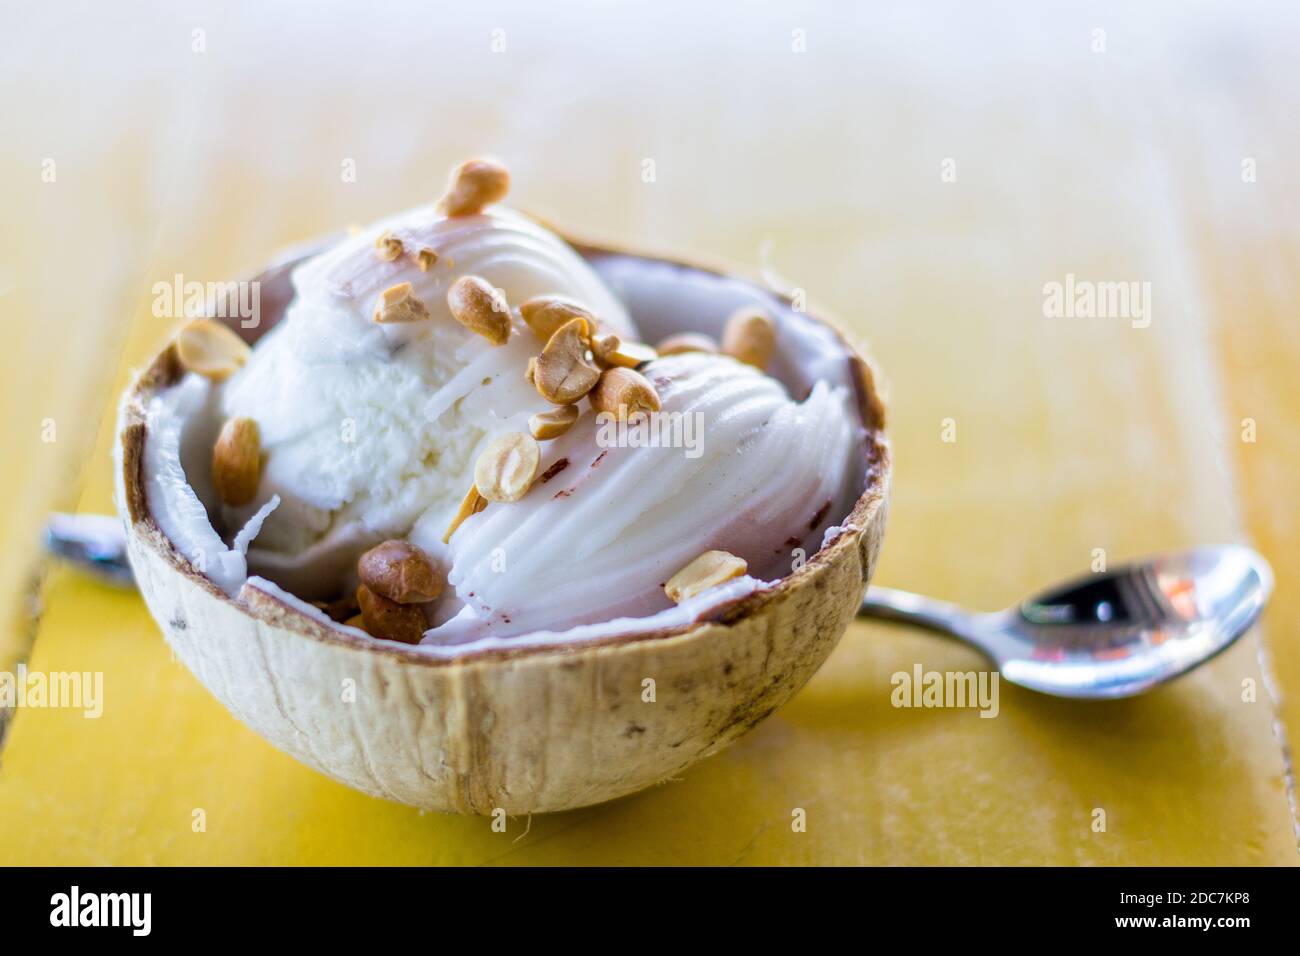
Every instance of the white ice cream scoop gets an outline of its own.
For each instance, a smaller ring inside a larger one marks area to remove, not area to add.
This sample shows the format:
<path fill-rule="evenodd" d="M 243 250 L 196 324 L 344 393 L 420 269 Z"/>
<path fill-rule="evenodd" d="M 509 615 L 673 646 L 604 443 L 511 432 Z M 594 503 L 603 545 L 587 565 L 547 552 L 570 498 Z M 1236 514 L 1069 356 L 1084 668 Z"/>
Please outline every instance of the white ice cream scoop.
<path fill-rule="evenodd" d="M 521 372 L 542 343 L 517 319 L 509 342 L 498 347 L 455 320 L 447 304 L 447 289 L 460 276 L 476 274 L 498 289 L 512 308 L 536 295 L 564 295 L 587 305 L 609 330 L 633 339 L 636 329 L 623 306 L 582 258 L 548 229 L 509 209 L 447 219 L 430 205 L 382 221 L 305 261 L 293 273 L 295 298 L 282 321 L 261 340 L 245 367 L 225 384 L 221 398 L 222 417 L 249 417 L 258 424 L 264 461 L 259 493 L 247 506 L 223 509 L 227 527 L 240 528 L 264 503 L 279 495 L 280 506 L 266 518 L 248 556 L 249 567 L 309 597 L 327 597 L 362 549 L 383 538 L 403 535 L 426 512 L 445 522 L 465 491 L 476 453 L 495 432 L 523 428 L 528 416 L 546 406 Z M 430 315 L 423 321 L 389 324 L 374 322 L 375 302 L 385 289 L 407 281 Z M 389 261 L 378 252 L 379 239 L 398 242 L 402 251 Z"/>
<path fill-rule="evenodd" d="M 450 583 L 465 606 L 457 616 L 426 636 L 428 643 L 457 643 L 490 633 L 499 636 L 651 614 L 671 606 L 663 583 L 703 551 L 721 549 L 744 558 L 753 577 L 781 578 L 821 546 L 823 533 L 835 520 L 858 444 L 844 389 L 819 383 L 802 403 L 793 400 L 778 381 L 726 356 L 696 353 L 664 357 L 641 368 L 660 394 L 662 411 L 623 422 L 587 409 L 564 437 L 544 445 L 540 479 L 520 502 L 496 503 L 465 521 L 450 540 Z M 433 547 L 443 528 L 421 521 L 410 537 L 422 547 Z"/>

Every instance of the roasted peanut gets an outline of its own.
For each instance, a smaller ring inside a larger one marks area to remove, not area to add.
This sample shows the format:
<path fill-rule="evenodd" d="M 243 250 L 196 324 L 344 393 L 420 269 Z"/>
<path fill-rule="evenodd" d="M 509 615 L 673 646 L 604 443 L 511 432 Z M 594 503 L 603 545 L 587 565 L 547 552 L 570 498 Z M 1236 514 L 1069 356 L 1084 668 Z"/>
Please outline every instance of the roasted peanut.
<path fill-rule="evenodd" d="M 732 313 L 725 324 L 721 345 L 722 351 L 740 361 L 760 369 L 765 369 L 774 352 L 776 338 L 775 325 L 771 317 L 762 309 L 752 306 L 745 306 Z"/>
<path fill-rule="evenodd" d="M 442 593 L 444 582 L 427 555 L 409 542 L 401 540 L 388 540 L 363 553 L 358 561 L 357 571 L 360 582 L 376 593 L 400 604 L 426 603 L 434 600 Z"/>
<path fill-rule="evenodd" d="M 591 342 L 592 355 L 598 363 L 606 367 L 615 367 L 634 368 L 657 357 L 655 350 L 639 342 L 624 342 L 616 335 L 612 333 L 594 337 Z"/>
<path fill-rule="evenodd" d="M 424 303 L 414 295 L 413 288 L 410 282 L 403 282 L 390 287 L 382 293 L 376 303 L 372 321 L 382 324 L 415 322 L 428 319 L 431 315 Z"/>
<path fill-rule="evenodd" d="M 448 543 L 456 531 L 467 518 L 482 511 L 487 506 L 488 502 L 478 491 L 476 486 L 472 485 L 462 500 L 457 512 L 446 530 L 442 539 L 444 544 Z"/>
<path fill-rule="evenodd" d="M 178 332 L 175 342 L 176 355 L 184 368 L 217 382 L 223 381 L 244 365 L 251 351 L 250 347 L 229 328 L 214 319 L 200 318 L 190 322 Z"/>
<path fill-rule="evenodd" d="M 560 296 L 549 295 L 535 297 L 525 302 L 519 307 L 520 315 L 528 326 L 541 341 L 547 342 L 561 326 L 576 318 L 584 320 L 583 336 L 588 337 L 594 333 L 598 322 L 589 309 L 577 302 Z"/>
<path fill-rule="evenodd" d="M 539 394 L 554 404 L 571 404 L 578 401 L 594 387 L 600 378 L 600 369 L 587 359 L 587 342 L 584 335 L 585 319 L 574 318 L 556 330 L 539 356 L 533 371 L 533 382 Z"/>
<path fill-rule="evenodd" d="M 576 405 L 565 405 L 546 412 L 535 414 L 529 419 L 529 426 L 530 432 L 534 438 L 540 441 L 554 439 L 566 433 L 576 421 L 580 413 Z"/>
<path fill-rule="evenodd" d="M 358 587 L 356 594 L 365 630 L 373 637 L 410 644 L 418 644 L 428 626 L 424 613 L 419 605 L 398 603 L 379 594 L 363 584 Z"/>
<path fill-rule="evenodd" d="M 666 595 L 678 604 L 724 582 L 745 575 L 748 564 L 742 559 L 725 551 L 711 550 L 701 554 L 672 576 L 664 586 Z"/>
<path fill-rule="evenodd" d="M 222 502 L 235 507 L 246 505 L 255 498 L 260 478 L 261 458 L 259 430 L 256 422 L 249 418 L 237 417 L 225 422 L 215 443 L 212 464 L 212 475 L 215 488 Z"/>
<path fill-rule="evenodd" d="M 403 254 L 403 242 L 386 229 L 376 240 L 375 245 L 379 258 L 384 261 L 394 261 Z"/>
<path fill-rule="evenodd" d="M 649 380 L 639 373 L 628 368 L 614 367 L 604 371 L 590 396 L 592 405 L 597 411 L 616 415 L 620 419 L 625 419 L 634 414 L 656 412 L 661 409 L 661 402 L 658 394 Z"/>
<path fill-rule="evenodd" d="M 505 167 L 495 161 L 484 159 L 477 159 L 466 162 L 454 170 L 447 193 L 441 201 L 440 208 L 450 217 L 478 214 L 487 205 L 498 202 L 505 197 L 509 188 L 509 174 Z"/>
<path fill-rule="evenodd" d="M 447 303 L 453 315 L 460 323 L 497 346 L 503 345 L 508 341 L 511 329 L 509 311 L 503 299 L 490 283 L 478 276 L 467 275 L 457 279 L 447 291 Z"/>
<path fill-rule="evenodd" d="M 494 438 L 475 462 L 474 485 L 480 495 L 489 501 L 500 502 L 514 502 L 524 497 L 535 479 L 540 463 L 540 448 L 533 436 L 518 432 L 510 432 Z"/>

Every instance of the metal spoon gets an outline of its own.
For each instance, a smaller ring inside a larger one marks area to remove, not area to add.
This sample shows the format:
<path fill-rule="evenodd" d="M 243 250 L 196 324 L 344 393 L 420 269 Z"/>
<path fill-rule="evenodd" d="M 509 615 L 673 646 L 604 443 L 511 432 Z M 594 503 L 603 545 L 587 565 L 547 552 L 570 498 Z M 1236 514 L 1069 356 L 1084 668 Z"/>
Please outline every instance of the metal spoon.
<path fill-rule="evenodd" d="M 1133 696 L 1185 673 L 1226 649 L 1255 622 L 1271 594 L 1273 579 L 1268 563 L 1256 552 L 1240 545 L 1198 547 L 1078 578 L 1002 612 L 975 613 L 944 602 L 889 588 L 870 587 L 859 615 L 911 623 L 958 638 L 988 656 L 1008 681 L 1040 692 L 1063 697 L 1100 699 Z"/>
<path fill-rule="evenodd" d="M 1003 612 L 979 613 L 912 593 L 881 587 L 869 588 L 859 615 L 905 622 L 956 637 L 984 653 L 1010 682 L 1047 694 L 1076 698 L 1116 698 L 1139 694 L 1188 671 L 1223 651 L 1255 622 L 1272 591 L 1272 573 L 1263 558 L 1250 548 L 1228 545 L 1195 548 L 1075 579 Z M 53 515 L 45 530 L 48 550 L 114 584 L 130 586 L 131 573 L 125 557 L 122 530 L 116 518 L 92 515 Z"/>

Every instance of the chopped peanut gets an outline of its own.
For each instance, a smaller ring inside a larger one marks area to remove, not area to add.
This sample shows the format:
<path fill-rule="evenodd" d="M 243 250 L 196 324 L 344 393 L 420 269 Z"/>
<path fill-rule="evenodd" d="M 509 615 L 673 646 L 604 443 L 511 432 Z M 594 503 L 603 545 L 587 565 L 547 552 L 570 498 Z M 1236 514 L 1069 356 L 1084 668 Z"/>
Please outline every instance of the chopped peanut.
<path fill-rule="evenodd" d="M 489 501 L 500 502 L 514 502 L 525 496 L 536 477 L 540 463 L 540 447 L 531 435 L 512 431 L 499 436 L 492 441 L 475 462 L 474 485 L 480 495 Z"/>
<path fill-rule="evenodd" d="M 593 356 L 600 365 L 607 367 L 616 367 L 633 368 L 657 358 L 655 350 L 639 342 L 622 342 L 618 336 L 611 333 L 593 338 L 591 344 Z"/>
<path fill-rule="evenodd" d="M 175 343 L 177 357 L 185 370 L 195 372 L 217 382 L 223 381 L 244 365 L 251 351 L 250 347 L 235 333 L 225 325 L 212 319 L 200 318 L 189 322 L 177 335 Z"/>
<path fill-rule="evenodd" d="M 388 288 L 380 296 L 376 304 L 373 316 L 373 321 L 381 324 L 406 323 L 425 320 L 431 316 L 424 303 L 414 295 L 412 283 L 404 282 Z"/>
<path fill-rule="evenodd" d="M 478 491 L 476 486 L 472 485 L 463 499 L 456 514 L 453 518 L 445 532 L 442 540 L 444 544 L 448 543 L 456 531 L 467 518 L 485 509 L 488 502 Z"/>
<path fill-rule="evenodd" d="M 576 405 L 564 405 L 543 413 L 534 414 L 529 421 L 530 432 L 535 439 L 541 441 L 554 439 L 566 433 L 578 419 L 580 413 Z"/>
<path fill-rule="evenodd" d="M 576 318 L 584 320 L 583 336 L 588 337 L 596 330 L 597 320 L 591 311 L 581 304 L 560 296 L 534 296 L 519 307 L 520 315 L 528 326 L 541 341 L 548 342 L 559 328 Z"/>
<path fill-rule="evenodd" d="M 450 217 L 478 214 L 487 205 L 498 202 L 505 197 L 509 188 L 509 175 L 504 166 L 491 160 L 477 159 L 464 163 L 453 172 L 448 192 L 441 201 L 440 208 Z"/>
<path fill-rule="evenodd" d="M 759 369 L 765 369 L 775 350 L 775 325 L 771 317 L 762 309 L 751 305 L 739 308 L 729 317 L 724 328 L 721 346 L 724 353 Z"/>
<path fill-rule="evenodd" d="M 672 576 L 664 586 L 666 595 L 678 604 L 729 580 L 743 576 L 747 571 L 747 563 L 742 559 L 725 551 L 711 550 L 701 554 Z"/>
<path fill-rule="evenodd" d="M 554 404 L 565 405 L 577 402 L 595 387 L 600 377 L 600 369 L 586 358 L 588 343 L 584 337 L 585 319 L 575 317 L 555 331 L 532 367 L 534 384 L 540 395 Z"/>
<path fill-rule="evenodd" d="M 457 279 L 447 291 L 447 301 L 452 314 L 459 322 L 497 346 L 503 345 L 508 341 L 511 329 L 509 310 L 500 294 L 484 279 L 477 276 L 467 275 Z"/>
<path fill-rule="evenodd" d="M 641 412 L 658 412 L 661 407 L 660 398 L 650 381 L 637 372 L 626 368 L 614 367 L 604 371 L 590 396 L 593 407 L 599 412 L 614 414 L 621 420 Z"/>
<path fill-rule="evenodd" d="M 218 495 L 223 503 L 235 507 L 246 505 L 255 498 L 260 478 L 261 458 L 259 430 L 256 422 L 249 418 L 240 417 L 226 420 L 215 443 L 212 464 L 212 478 Z"/>
<path fill-rule="evenodd" d="M 376 239 L 375 246 L 380 259 L 384 261 L 393 261 L 399 258 L 403 252 L 403 242 L 386 230 Z"/>

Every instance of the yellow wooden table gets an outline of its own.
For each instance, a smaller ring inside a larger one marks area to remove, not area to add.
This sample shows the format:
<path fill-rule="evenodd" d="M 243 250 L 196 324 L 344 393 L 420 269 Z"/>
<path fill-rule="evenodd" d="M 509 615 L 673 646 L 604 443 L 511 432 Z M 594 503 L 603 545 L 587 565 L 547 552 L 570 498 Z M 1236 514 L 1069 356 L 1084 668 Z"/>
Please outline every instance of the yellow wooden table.
<path fill-rule="evenodd" d="M 1295 864 L 1295 793 L 1284 740 L 1300 738 L 1300 561 L 1296 490 L 1300 461 L 1300 177 L 1295 14 L 1243 3 L 1186 11 L 1180 3 L 1051 15 L 1032 5 L 976 14 L 955 3 L 897 12 L 656 3 L 637 10 L 554 10 L 551 5 L 346 5 L 319 12 L 217 4 L 21 5 L 5 0 L 0 45 L 7 148 L 0 150 L 0 308 L 6 338 L 0 374 L 2 670 L 103 672 L 103 716 L 36 707 L 0 713 L 0 863 L 1050 863 Z M 1052 700 L 1003 685 L 998 715 L 891 707 L 891 674 L 982 668 L 975 654 L 940 638 L 884 625 L 855 624 L 810 686 L 742 742 L 658 789 L 596 808 L 508 823 L 425 814 L 348 791 L 281 755 L 231 718 L 172 657 L 138 598 L 39 561 L 36 532 L 49 509 L 109 510 L 111 406 L 127 377 L 171 331 L 150 309 L 155 281 L 225 279 L 256 265 L 279 245 L 435 197 L 452 162 L 481 151 L 500 155 L 513 169 L 515 202 L 596 233 L 771 269 L 841 315 L 880 362 L 889 385 L 897 488 L 879 581 L 990 609 L 1091 564 L 1204 541 L 1250 541 L 1273 562 L 1278 588 L 1263 625 L 1193 676 L 1143 698 L 1101 705 Z M 1045 286 L 1080 281 L 1150 283 L 1145 317 L 1046 318 Z M 793 809 L 806 810 L 806 833 L 791 830 Z"/>

